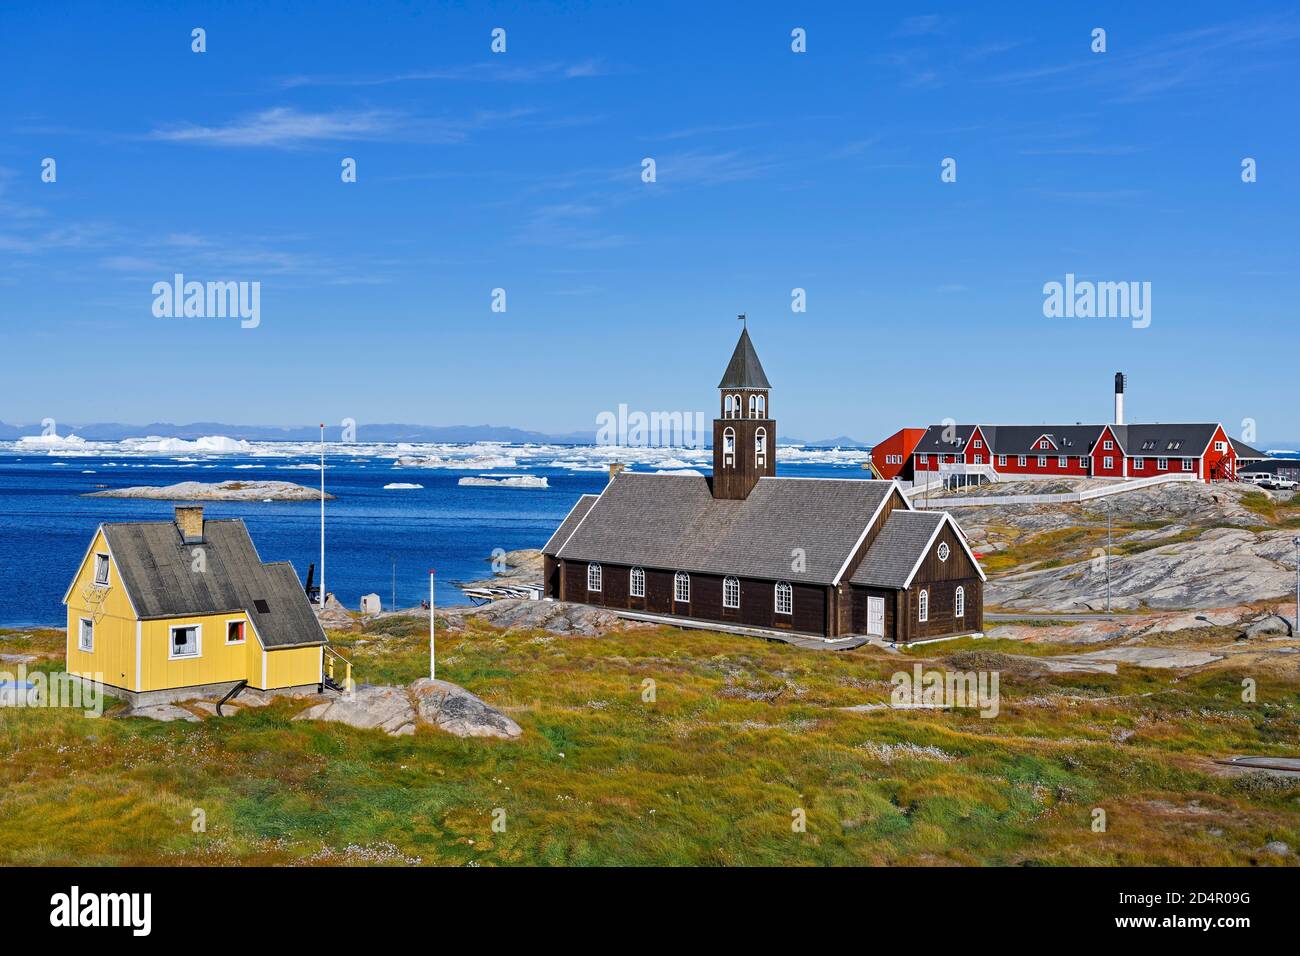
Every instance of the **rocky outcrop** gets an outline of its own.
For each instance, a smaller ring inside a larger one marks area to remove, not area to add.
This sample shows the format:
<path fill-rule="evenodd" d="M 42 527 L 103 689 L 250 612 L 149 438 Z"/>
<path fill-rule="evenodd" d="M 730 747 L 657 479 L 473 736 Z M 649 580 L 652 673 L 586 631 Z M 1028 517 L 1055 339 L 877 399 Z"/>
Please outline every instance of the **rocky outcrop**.
<path fill-rule="evenodd" d="M 1233 528 L 1216 528 L 1193 540 L 1111 558 L 1111 606 L 1118 609 L 1193 609 L 1222 607 L 1286 595 L 1294 586 L 1293 549 L 1291 532 L 1254 532 Z M 1096 611 L 1105 609 L 1106 561 L 1094 559 L 1041 570 L 1033 570 L 989 580 L 986 590 L 986 604 L 1011 609 L 1030 609 L 1046 611 Z"/>
<path fill-rule="evenodd" d="M 319 500 L 321 490 L 283 481 L 249 481 L 230 480 L 217 483 L 207 483 L 188 481 L 166 486 L 139 486 L 99 491 L 82 495 L 86 497 L 197 501 L 296 501 Z M 334 496 L 326 492 L 325 498 L 333 500 Z"/>
<path fill-rule="evenodd" d="M 532 584 L 540 586 L 542 582 L 544 559 L 540 549 L 518 549 L 485 559 L 493 564 L 494 577 L 463 583 L 460 587 L 491 587 L 506 584 Z"/>
<path fill-rule="evenodd" d="M 1005 549 L 1009 544 L 1047 532 L 1082 526 L 1105 529 L 1108 512 L 1115 527 L 1115 544 L 1135 543 L 1173 536 L 1191 528 L 1230 525 L 1249 527 L 1260 525 L 1260 516 L 1241 504 L 1242 495 L 1259 492 L 1253 485 L 1185 483 L 1151 486 L 1077 504 L 1032 505 L 1014 504 L 955 509 L 954 515 L 976 551 L 991 553 Z M 1044 480 L 985 484 L 945 495 L 930 494 L 929 504 L 940 505 L 947 497 L 1059 493 L 1088 490 L 1109 484 L 1101 479 Z M 918 504 L 927 498 L 923 495 L 913 499 Z M 1148 525 L 1140 529 L 1125 528 L 1132 525 Z M 1068 546 L 1062 545 L 1062 557 L 1068 552 Z"/>
<path fill-rule="evenodd" d="M 518 724 L 465 689 L 449 682 L 421 678 L 407 687 L 375 685 L 359 685 L 351 695 L 328 696 L 297 715 L 294 719 L 338 722 L 364 729 L 377 728 L 392 736 L 412 734 L 420 724 L 430 725 L 457 736 L 512 739 L 520 736 L 522 731 Z"/>
<path fill-rule="evenodd" d="M 504 629 L 544 630 L 555 634 L 579 636 L 597 636 L 612 630 L 651 626 L 642 623 L 625 620 L 607 610 L 595 607 L 556 601 L 509 598 L 478 607 L 447 609 L 448 622 L 454 627 L 463 627 L 465 617 L 471 617 Z"/>
<path fill-rule="evenodd" d="M 162 722 L 182 721 L 189 722 L 198 722 L 201 718 L 189 710 L 172 703 L 163 703 L 134 708 L 123 714 L 124 717 L 140 717 Z"/>

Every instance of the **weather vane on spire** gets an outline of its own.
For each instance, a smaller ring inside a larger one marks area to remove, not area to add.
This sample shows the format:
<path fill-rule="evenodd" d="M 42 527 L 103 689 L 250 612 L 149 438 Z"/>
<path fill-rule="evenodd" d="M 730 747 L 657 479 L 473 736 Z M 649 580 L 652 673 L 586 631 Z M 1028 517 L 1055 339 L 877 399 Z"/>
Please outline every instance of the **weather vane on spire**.
<path fill-rule="evenodd" d="M 742 321 L 744 324 L 744 328 L 747 329 L 747 315 L 744 313 L 742 313 L 737 316 L 737 319 Z"/>

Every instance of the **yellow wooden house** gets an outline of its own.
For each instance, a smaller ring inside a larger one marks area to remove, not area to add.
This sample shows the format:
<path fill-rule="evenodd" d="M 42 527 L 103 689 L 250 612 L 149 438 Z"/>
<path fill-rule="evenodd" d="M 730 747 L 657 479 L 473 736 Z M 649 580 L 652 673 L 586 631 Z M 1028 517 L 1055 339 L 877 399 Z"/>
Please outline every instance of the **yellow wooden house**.
<path fill-rule="evenodd" d="M 253 692 L 275 693 L 316 690 L 325 680 L 326 638 L 290 562 L 262 563 L 242 519 L 204 520 L 201 506 L 176 506 L 174 521 L 105 523 L 99 526 L 63 600 L 67 610 L 67 672 L 104 685 L 106 691 L 138 705 L 203 697 L 230 691 L 243 680 Z"/>

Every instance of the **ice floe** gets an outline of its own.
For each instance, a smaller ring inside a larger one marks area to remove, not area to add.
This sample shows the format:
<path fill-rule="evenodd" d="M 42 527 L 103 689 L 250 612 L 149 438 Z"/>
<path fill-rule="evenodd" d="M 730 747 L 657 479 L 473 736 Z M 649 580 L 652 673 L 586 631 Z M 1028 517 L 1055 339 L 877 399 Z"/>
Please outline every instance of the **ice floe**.
<path fill-rule="evenodd" d="M 489 476 L 465 477 L 459 478 L 458 485 L 463 486 L 519 488 L 540 489 L 549 487 L 548 479 L 543 476 L 524 475 L 520 476 Z"/>

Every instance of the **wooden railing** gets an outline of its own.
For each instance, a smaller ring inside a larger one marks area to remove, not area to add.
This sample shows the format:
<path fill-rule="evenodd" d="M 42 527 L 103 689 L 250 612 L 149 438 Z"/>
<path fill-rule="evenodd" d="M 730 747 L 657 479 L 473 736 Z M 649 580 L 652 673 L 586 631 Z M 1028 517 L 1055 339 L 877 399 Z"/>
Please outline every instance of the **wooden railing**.
<path fill-rule="evenodd" d="M 328 645 L 323 645 L 325 672 L 323 676 L 336 685 L 342 688 L 345 693 L 351 693 L 354 688 L 352 677 L 352 663 Z M 336 664 L 341 665 L 343 679 L 341 684 L 336 676 Z"/>

